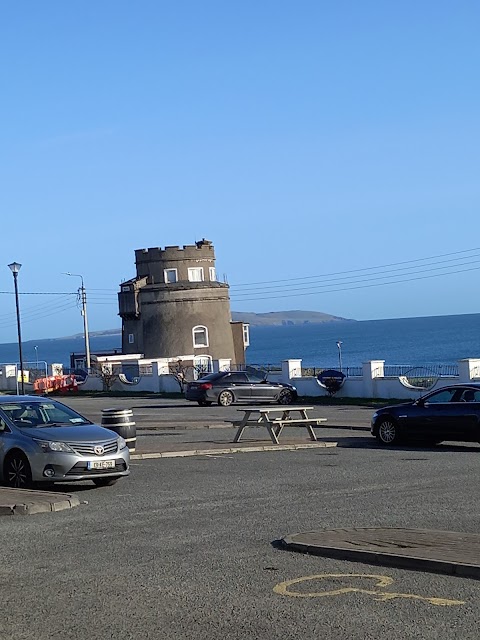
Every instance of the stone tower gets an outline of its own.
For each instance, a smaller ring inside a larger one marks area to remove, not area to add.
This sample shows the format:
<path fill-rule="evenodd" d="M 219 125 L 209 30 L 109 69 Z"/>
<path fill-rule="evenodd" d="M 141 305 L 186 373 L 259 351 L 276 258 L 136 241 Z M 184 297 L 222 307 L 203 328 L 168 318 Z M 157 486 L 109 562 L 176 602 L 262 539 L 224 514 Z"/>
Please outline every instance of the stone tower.
<path fill-rule="evenodd" d="M 120 284 L 119 301 L 119 314 L 122 319 L 122 353 L 127 354 L 142 354 L 146 358 L 179 358 L 200 360 L 207 358 L 213 360 L 228 359 L 233 363 L 245 362 L 244 347 L 244 327 L 231 322 L 231 315 L 228 284 L 217 281 L 214 248 L 210 241 L 204 239 L 191 246 L 172 246 L 135 250 L 137 277 Z"/>

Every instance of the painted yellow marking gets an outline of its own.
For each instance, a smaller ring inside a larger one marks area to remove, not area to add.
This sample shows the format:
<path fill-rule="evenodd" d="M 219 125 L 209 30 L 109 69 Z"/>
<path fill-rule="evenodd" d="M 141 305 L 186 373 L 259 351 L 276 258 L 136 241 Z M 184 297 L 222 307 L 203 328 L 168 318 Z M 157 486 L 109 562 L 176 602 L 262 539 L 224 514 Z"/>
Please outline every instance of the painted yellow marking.
<path fill-rule="evenodd" d="M 373 574 L 317 574 L 319 575 L 306 576 L 287 581 L 278 584 L 273 588 L 274 592 L 280 595 L 302 598 L 308 598 L 343 595 L 350 593 L 360 593 L 375 596 L 375 600 L 384 602 L 389 600 L 398 599 L 408 599 L 419 600 L 437 606 L 452 606 L 465 604 L 465 601 L 431 597 L 427 597 L 414 594 L 393 592 L 380 590 L 380 589 L 391 586 L 394 581 L 391 577 Z M 341 579 L 343 582 L 361 578 L 362 579 L 374 580 L 376 589 L 365 589 L 349 586 L 341 587 L 333 590 L 305 592 L 296 591 L 289 589 L 294 585 L 311 581 L 332 580 L 336 580 Z"/>

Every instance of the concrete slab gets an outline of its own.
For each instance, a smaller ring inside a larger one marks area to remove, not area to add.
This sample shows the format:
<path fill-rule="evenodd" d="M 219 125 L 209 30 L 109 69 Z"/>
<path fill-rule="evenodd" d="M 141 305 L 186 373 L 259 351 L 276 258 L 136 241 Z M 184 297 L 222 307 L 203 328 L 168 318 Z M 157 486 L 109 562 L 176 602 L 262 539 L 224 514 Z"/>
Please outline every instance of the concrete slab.
<path fill-rule="evenodd" d="M 322 556 L 382 565 L 442 573 L 480 579 L 480 535 L 447 531 L 393 528 L 354 528 L 346 529 L 321 530 L 288 535 L 280 541 L 280 545 L 287 550 L 297 551 Z"/>
<path fill-rule="evenodd" d="M 268 451 L 283 451 L 332 447 L 336 447 L 337 442 L 312 442 L 313 443 L 273 444 L 254 444 L 247 446 L 240 444 L 227 447 L 221 446 L 214 446 L 216 443 L 201 443 L 203 448 L 179 449 L 177 450 L 168 448 L 163 451 L 144 453 L 136 453 L 131 455 L 131 460 L 140 460 L 162 458 L 166 458 L 196 456 L 219 455 L 239 453 L 259 452 Z M 178 443 L 181 445 L 185 448 L 185 443 Z M 206 446 L 209 444 L 213 446 Z"/>
<path fill-rule="evenodd" d="M 47 491 L 8 488 L 4 487 L 0 487 L 0 515 L 31 515 L 39 513 L 59 511 L 80 505 L 80 501 L 78 497 L 73 495 L 62 493 L 58 493 Z"/>

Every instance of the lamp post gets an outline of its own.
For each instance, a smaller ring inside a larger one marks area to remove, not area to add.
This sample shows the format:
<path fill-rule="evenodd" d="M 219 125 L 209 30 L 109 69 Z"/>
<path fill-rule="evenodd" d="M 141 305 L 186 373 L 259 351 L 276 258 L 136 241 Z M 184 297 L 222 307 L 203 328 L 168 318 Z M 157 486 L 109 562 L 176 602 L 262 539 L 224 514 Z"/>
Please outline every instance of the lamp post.
<path fill-rule="evenodd" d="M 342 372 L 342 356 L 341 345 L 344 343 L 341 341 L 337 341 L 336 344 L 338 349 L 339 365 L 340 372 Z"/>
<path fill-rule="evenodd" d="M 18 284 L 17 280 L 20 269 L 22 265 L 15 262 L 8 265 L 12 272 L 14 280 L 15 299 L 16 305 L 17 326 L 20 368 L 21 392 L 23 396 L 25 394 L 23 366 L 23 359 L 22 348 L 21 331 L 20 314 L 19 305 Z"/>
<path fill-rule="evenodd" d="M 65 272 L 64 275 L 72 276 L 81 278 L 81 283 L 80 292 L 82 305 L 82 309 L 81 313 L 83 317 L 85 345 L 86 363 L 87 370 L 89 371 L 91 366 L 90 349 L 89 336 L 88 325 L 87 310 L 86 289 L 85 291 L 83 276 L 79 274 L 69 273 L 71 272 Z"/>
<path fill-rule="evenodd" d="M 38 367 L 39 363 L 38 358 L 38 346 L 34 346 L 36 357 L 36 369 L 38 373 Z"/>

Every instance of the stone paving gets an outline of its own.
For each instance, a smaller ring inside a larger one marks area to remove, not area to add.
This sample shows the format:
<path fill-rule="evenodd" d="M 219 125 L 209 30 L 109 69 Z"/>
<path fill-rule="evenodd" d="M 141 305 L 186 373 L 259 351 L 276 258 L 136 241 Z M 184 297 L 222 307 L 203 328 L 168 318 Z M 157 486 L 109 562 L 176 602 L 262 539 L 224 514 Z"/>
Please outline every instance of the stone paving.
<path fill-rule="evenodd" d="M 32 515 L 37 513 L 54 512 L 72 508 L 79 505 L 80 501 L 77 496 L 63 493 L 58 493 L 47 491 L 19 489 L 0 487 L 0 515 Z"/>
<path fill-rule="evenodd" d="M 447 531 L 394 528 L 353 528 L 343 529 L 321 530 L 288 535 L 280 541 L 282 547 L 289 550 L 323 556 L 383 565 L 401 567 L 425 571 L 432 571 L 480 579 L 480 535 Z"/>
<path fill-rule="evenodd" d="M 255 441 L 246 441 L 238 443 L 214 442 L 198 442 L 193 447 L 192 443 L 179 442 L 175 443 L 163 443 L 163 445 L 151 447 L 147 451 L 145 446 L 137 447 L 131 455 L 132 460 L 173 457 L 183 457 L 199 455 L 216 455 L 267 451 L 271 452 L 280 451 L 336 447 L 337 442 L 300 442 L 296 440 L 284 441 L 280 444 L 274 444 L 269 440 L 257 440 Z"/>

